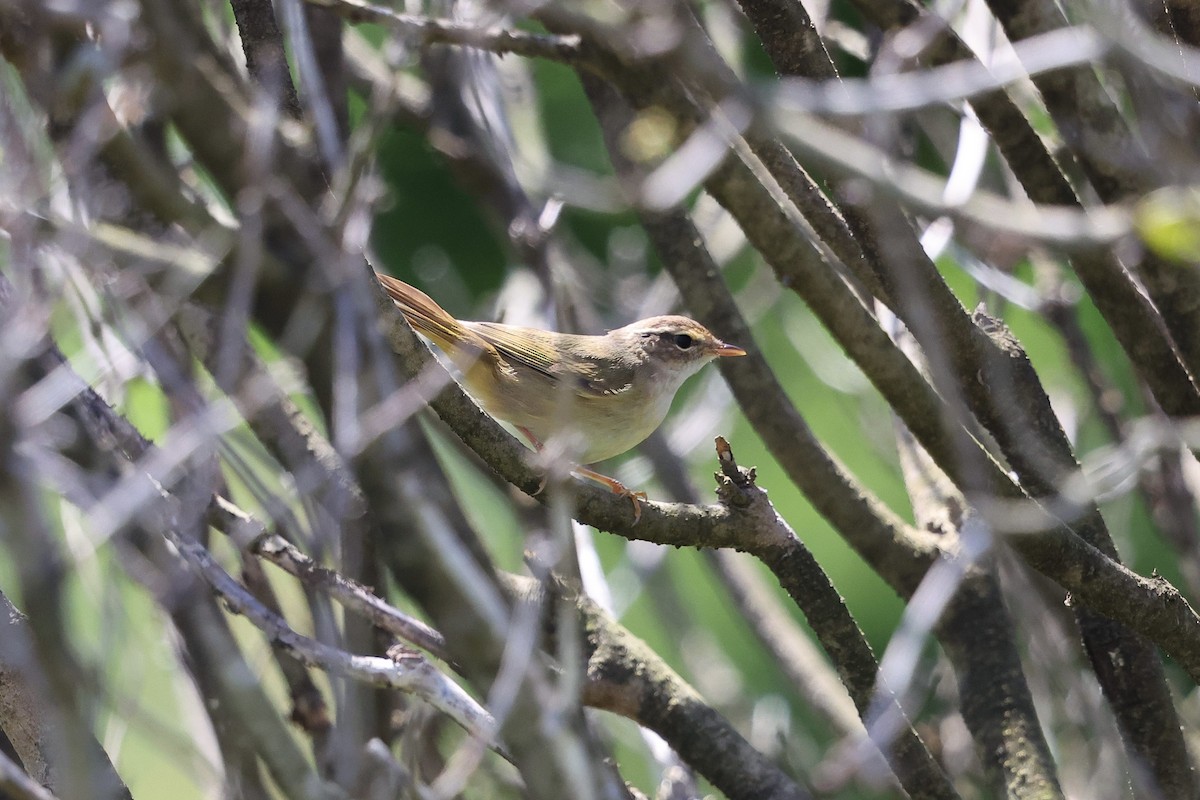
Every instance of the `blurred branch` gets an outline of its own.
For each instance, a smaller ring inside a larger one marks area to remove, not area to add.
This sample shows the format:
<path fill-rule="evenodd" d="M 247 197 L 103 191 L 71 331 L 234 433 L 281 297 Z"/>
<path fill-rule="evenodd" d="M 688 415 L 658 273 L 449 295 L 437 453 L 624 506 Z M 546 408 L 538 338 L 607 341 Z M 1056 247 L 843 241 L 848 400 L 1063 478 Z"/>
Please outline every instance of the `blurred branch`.
<path fill-rule="evenodd" d="M 1010 200 L 979 189 L 962 202 L 946 201 L 946 181 L 927 171 L 892 157 L 880 149 L 808 113 L 781 111 L 775 113 L 780 135 L 802 154 L 842 175 L 867 181 L 884 195 L 931 217 L 949 217 L 957 222 L 1070 252 L 1081 251 L 1087 252 L 1110 247 L 1133 232 L 1130 211 L 1122 207 L 1090 207 L 1086 210 L 1063 206 L 1035 205 Z"/>
<path fill-rule="evenodd" d="M 982 64 L 957 36 L 952 27 L 933 12 L 900 0 L 856 0 L 855 5 L 875 21 L 886 22 L 889 30 L 908 28 L 923 35 L 916 53 L 931 66 L 917 72 L 877 72 L 867 77 L 829 80 L 808 70 L 786 69 L 773 50 L 773 61 L 783 79 L 763 92 L 762 107 L 777 110 L 783 115 L 866 116 L 877 113 L 911 112 L 963 100 L 975 101 L 981 96 L 992 96 L 1010 85 L 1047 72 L 1093 63 L 1104 56 L 1111 44 L 1087 24 L 1053 30 L 1013 44 L 1018 59 Z"/>
<path fill-rule="evenodd" d="M 1033 79 L 1061 135 L 1070 145 L 1101 200 L 1110 204 L 1138 196 L 1172 180 L 1173 175 L 1162 170 L 1148 151 L 1146 139 L 1132 131 L 1116 102 L 1090 64 L 1078 68 L 1036 75 Z M 1195 270 L 1183 270 L 1152 253 L 1146 253 L 1139 266 L 1144 282 L 1194 379 L 1200 380 L 1200 343 L 1194 333 L 1200 325 L 1200 277 Z M 1143 65 L 1174 70 L 1181 60 L 1192 60 L 1183 77 L 1194 82 L 1200 71 L 1200 54 L 1177 42 L 1167 47 L 1136 14 L 1098 7 L 1092 11 L 1093 20 L 1109 41 L 1135 55 Z M 1014 44 L 1030 37 L 1062 29 L 1068 23 L 1058 8 L 1024 0 L 994 0 L 988 4 Z"/>
<path fill-rule="evenodd" d="M 34 797 L 40 800 L 52 797 L 51 792 L 63 783 L 61 774 L 65 765 L 56 756 L 55 748 L 62 740 L 62 734 L 54 730 L 55 720 L 59 715 L 49 704 L 35 677 L 38 671 L 34 657 L 28 619 L 11 602 L 4 594 L 0 593 L 0 719 L 0 728 L 24 766 L 15 764 L 0 752 L 0 789 L 12 792 L 15 797 Z M 113 797 L 130 798 L 129 793 L 110 761 L 106 758 L 96 766 L 105 773 L 99 779 L 100 784 L 119 788 L 112 793 Z M 90 749 L 96 753 L 103 753 L 100 743 L 93 738 Z M 29 788 L 35 786 L 40 795 Z"/>
<path fill-rule="evenodd" d="M 338 16 L 325 8 L 298 0 L 277 0 L 281 7 L 288 39 L 291 44 L 306 108 L 314 122 L 326 170 L 330 172 L 345 168 L 348 161 L 347 149 L 350 136 L 349 98 L 343 44 L 343 22 Z"/>
<path fill-rule="evenodd" d="M 365 22 L 376 23 L 391 29 L 417 46 L 440 44 L 467 46 L 501 54 L 509 53 L 532 58 L 541 58 L 568 63 L 582 63 L 584 56 L 578 36 L 568 35 L 560 36 L 531 33 L 498 25 L 484 28 L 443 19 L 397 12 L 387 7 L 357 0 L 305 0 L 310 4 L 328 9 L 349 22 Z"/>
<path fill-rule="evenodd" d="M 0 792 L 12 800 L 58 800 L 53 793 L 44 788 L 42 784 L 36 781 L 3 753 L 0 751 Z"/>

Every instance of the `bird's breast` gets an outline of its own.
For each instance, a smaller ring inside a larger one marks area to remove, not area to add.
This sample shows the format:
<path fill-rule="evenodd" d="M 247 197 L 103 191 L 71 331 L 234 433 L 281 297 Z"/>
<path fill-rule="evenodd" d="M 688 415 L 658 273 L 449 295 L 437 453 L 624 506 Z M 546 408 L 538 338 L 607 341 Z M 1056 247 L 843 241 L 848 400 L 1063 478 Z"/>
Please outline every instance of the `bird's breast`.
<path fill-rule="evenodd" d="M 628 451 L 648 437 L 661 423 L 669 408 L 671 397 L 661 398 L 650 396 L 643 387 L 633 384 L 623 391 L 606 394 L 581 393 L 561 379 L 518 368 L 514 374 L 481 375 L 478 370 L 469 370 L 464 376 L 468 389 L 488 413 L 500 420 L 529 431 L 543 444 L 557 443 L 568 447 L 570 458 L 580 464 L 596 463 Z"/>

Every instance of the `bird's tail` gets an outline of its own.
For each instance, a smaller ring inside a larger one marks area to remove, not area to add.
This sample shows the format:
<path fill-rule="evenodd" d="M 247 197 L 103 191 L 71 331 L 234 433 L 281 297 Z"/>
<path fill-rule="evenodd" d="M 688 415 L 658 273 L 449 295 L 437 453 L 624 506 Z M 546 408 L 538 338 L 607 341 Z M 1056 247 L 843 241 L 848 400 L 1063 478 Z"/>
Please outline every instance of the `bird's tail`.
<path fill-rule="evenodd" d="M 454 360 L 461 356 L 477 359 L 482 353 L 493 349 L 489 343 L 438 305 L 432 298 L 416 288 L 391 276 L 375 273 L 388 294 L 413 328 L 431 339 Z"/>

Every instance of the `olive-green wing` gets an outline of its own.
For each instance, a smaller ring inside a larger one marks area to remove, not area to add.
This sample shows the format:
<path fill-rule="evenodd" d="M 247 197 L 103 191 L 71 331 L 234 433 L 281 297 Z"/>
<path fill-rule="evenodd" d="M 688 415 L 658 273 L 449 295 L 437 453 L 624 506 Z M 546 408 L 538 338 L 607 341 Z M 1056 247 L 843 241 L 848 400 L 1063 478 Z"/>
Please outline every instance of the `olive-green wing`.
<path fill-rule="evenodd" d="M 471 322 L 468 327 L 490 345 L 509 362 L 535 371 L 551 379 L 557 380 L 555 365 L 552 335 L 547 332 L 490 322 Z"/>
<path fill-rule="evenodd" d="M 537 372 L 556 384 L 569 377 L 575 393 L 585 399 L 617 394 L 628 390 L 632 384 L 632 368 L 621 362 L 614 362 L 581 356 L 578 352 L 581 348 L 580 342 L 594 337 L 580 337 L 494 323 L 476 322 L 470 324 L 472 330 L 494 347 L 501 356 L 512 365 L 523 367 Z"/>

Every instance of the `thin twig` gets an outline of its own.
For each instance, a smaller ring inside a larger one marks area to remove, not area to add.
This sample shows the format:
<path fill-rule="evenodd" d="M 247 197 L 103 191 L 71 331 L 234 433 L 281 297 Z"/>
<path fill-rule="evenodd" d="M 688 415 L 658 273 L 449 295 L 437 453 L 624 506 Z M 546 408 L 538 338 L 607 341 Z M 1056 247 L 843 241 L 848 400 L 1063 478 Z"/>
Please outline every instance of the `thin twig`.
<path fill-rule="evenodd" d="M 223 497 L 217 496 L 210 509 L 210 522 L 219 530 L 226 532 L 241 547 L 267 560 L 309 585 L 324 591 L 344 606 L 362 615 L 374 624 L 444 660 L 448 660 L 445 638 L 431 627 L 389 605 L 365 587 L 329 569 L 320 566 L 288 541 L 268 531 L 261 522 Z"/>
<path fill-rule="evenodd" d="M 202 545 L 185 539 L 173 530 L 167 530 L 166 535 L 190 566 L 197 571 L 234 611 L 244 616 L 267 635 L 276 646 L 284 647 L 306 664 L 372 684 L 395 689 L 416 695 L 440 710 L 474 736 L 488 743 L 500 753 L 499 746 L 495 744 L 495 722 L 490 714 L 457 685 L 414 651 L 401 651 L 392 659 L 346 653 L 294 632 L 284 619 L 265 607 L 223 569 Z"/>

